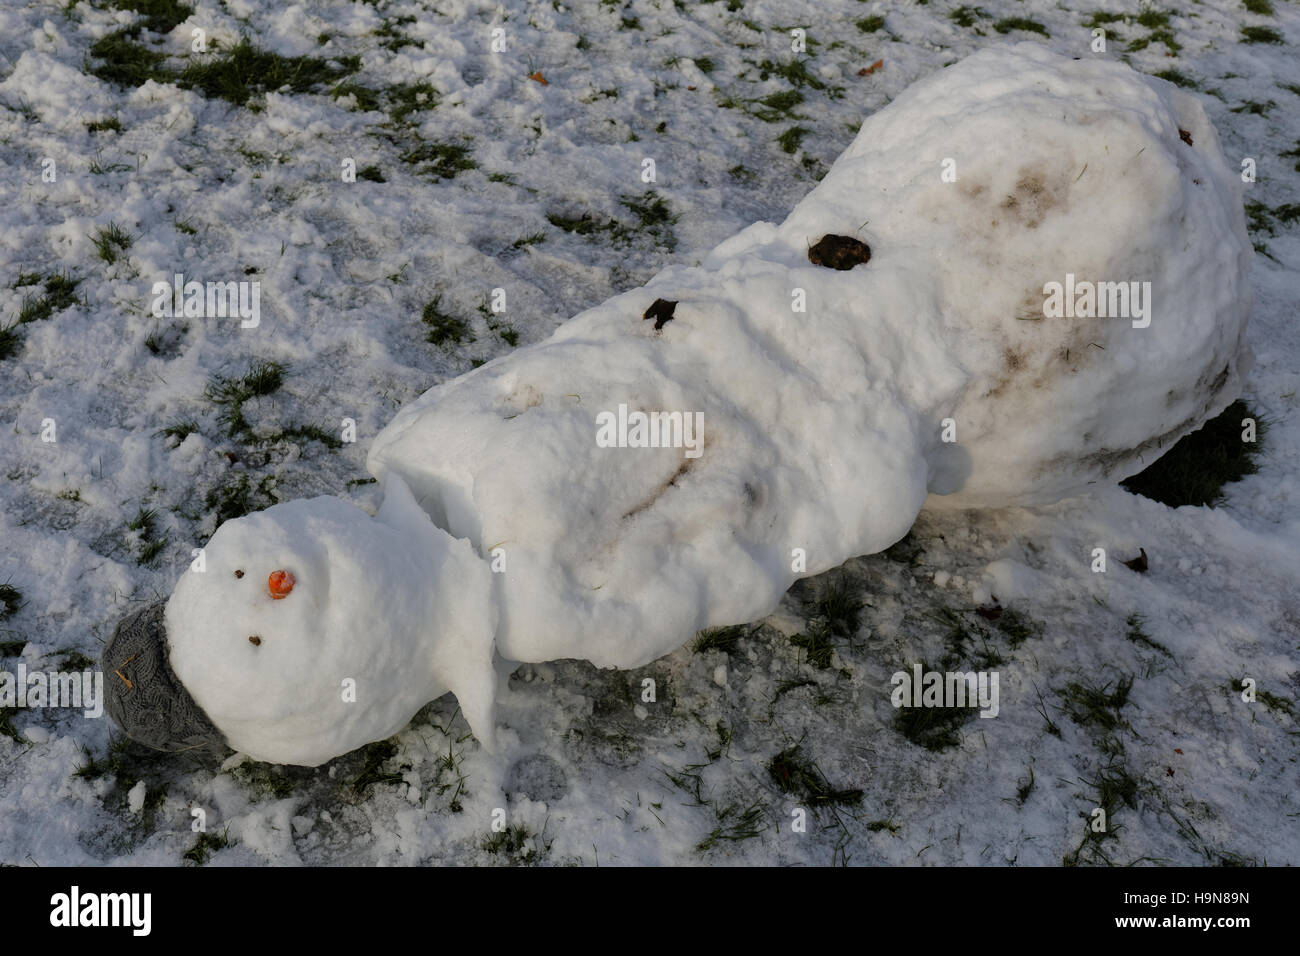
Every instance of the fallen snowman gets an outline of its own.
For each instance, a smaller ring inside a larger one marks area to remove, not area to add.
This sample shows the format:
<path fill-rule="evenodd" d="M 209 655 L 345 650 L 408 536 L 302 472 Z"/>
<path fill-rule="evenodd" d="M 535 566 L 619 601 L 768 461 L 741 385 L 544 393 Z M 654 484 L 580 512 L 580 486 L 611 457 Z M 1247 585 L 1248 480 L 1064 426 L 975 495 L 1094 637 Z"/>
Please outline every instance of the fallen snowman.
<path fill-rule="evenodd" d="M 695 268 L 677 267 L 568 321 L 552 336 L 434 388 L 404 408 L 375 439 L 367 461 L 385 496 L 376 516 L 333 496 L 289 502 L 222 524 L 206 546 L 204 570 L 185 572 L 170 599 L 124 618 L 103 656 L 112 715 L 132 737 L 171 751 L 219 741 L 263 761 L 312 766 L 399 731 L 425 702 L 451 690 L 479 741 L 493 747 L 497 663 L 579 658 L 603 667 L 637 668 L 677 648 L 702 628 L 752 621 L 771 613 L 794 581 L 888 547 L 906 533 L 922 507 L 994 507 L 1051 502 L 1134 474 L 1237 397 L 1251 357 L 1243 339 L 1251 300 L 1241 188 L 1198 101 L 1172 85 L 1103 59 L 1072 59 L 1023 43 L 987 49 L 916 84 L 864 122 L 854 142 L 782 224 L 756 223 L 718 246 Z"/>

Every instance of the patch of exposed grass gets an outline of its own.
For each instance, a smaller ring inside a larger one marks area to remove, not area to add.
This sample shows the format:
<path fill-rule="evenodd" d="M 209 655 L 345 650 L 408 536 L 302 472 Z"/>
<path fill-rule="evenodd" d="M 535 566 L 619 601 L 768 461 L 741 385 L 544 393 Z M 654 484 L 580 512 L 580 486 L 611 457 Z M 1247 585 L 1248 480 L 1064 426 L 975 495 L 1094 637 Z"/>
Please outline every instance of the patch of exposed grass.
<path fill-rule="evenodd" d="M 756 101 L 765 108 L 753 110 L 753 115 L 765 122 L 776 122 L 790 117 L 792 109 L 804 101 L 804 95 L 794 88 L 769 95 Z"/>
<path fill-rule="evenodd" d="M 1169 68 L 1153 74 L 1154 76 L 1175 84 L 1181 87 L 1194 89 L 1198 88 L 1197 82 L 1193 79 L 1173 68 Z"/>
<path fill-rule="evenodd" d="M 758 64 L 761 81 L 765 81 L 772 75 L 780 76 L 794 87 L 807 87 L 820 91 L 826 91 L 834 97 L 842 93 L 842 88 L 828 89 L 826 84 L 808 71 L 806 61 L 796 59 L 780 63 L 769 60 L 765 60 Z"/>
<path fill-rule="evenodd" d="M 1173 655 L 1166 646 L 1154 639 L 1144 631 L 1143 626 L 1145 622 L 1141 615 L 1133 614 L 1128 617 L 1126 622 L 1128 629 L 1125 636 L 1129 641 L 1152 649 L 1172 659 Z"/>
<path fill-rule="evenodd" d="M 400 159 L 404 162 L 415 167 L 420 174 L 430 176 L 435 180 L 454 178 L 460 172 L 476 168 L 478 164 L 473 160 L 470 148 L 462 144 L 439 142 L 420 142 L 417 146 L 401 154 Z"/>
<path fill-rule="evenodd" d="M 110 265 L 114 264 L 120 255 L 130 248 L 134 240 L 132 236 L 115 223 L 110 221 L 108 225 L 92 233 L 90 237 L 100 259 Z"/>
<path fill-rule="evenodd" d="M 129 531 L 138 532 L 137 545 L 137 564 L 144 565 L 151 563 L 161 552 L 168 542 L 165 535 L 159 535 L 157 531 L 157 521 L 158 515 L 156 510 L 140 506 L 136 515 L 126 526 Z"/>
<path fill-rule="evenodd" d="M 421 320 L 428 328 L 425 340 L 436 345 L 444 345 L 448 343 L 460 344 L 465 341 L 474 341 L 474 336 L 468 324 L 463 320 L 441 310 L 441 292 L 424 307 Z"/>
<path fill-rule="evenodd" d="M 384 90 L 384 97 L 388 104 L 389 115 L 395 123 L 406 124 L 413 114 L 436 109 L 439 103 L 439 94 L 435 87 L 428 83 L 413 83 L 409 84 L 395 84 Z"/>
<path fill-rule="evenodd" d="M 734 843 L 759 836 L 766 827 L 761 818 L 765 809 L 761 801 L 755 801 L 745 806 L 735 803 L 730 803 L 723 807 L 712 807 L 716 821 L 713 830 L 695 847 L 698 852 L 706 852 L 724 843 Z"/>
<path fill-rule="evenodd" d="M 88 132 L 93 133 L 108 131 L 121 132 L 122 128 L 121 124 L 117 117 L 110 117 L 106 119 L 87 122 L 86 127 Z"/>
<path fill-rule="evenodd" d="M 979 7 L 961 6 L 948 13 L 948 18 L 957 25 L 966 28 L 973 27 L 978 18 L 987 18 L 987 13 Z"/>
<path fill-rule="evenodd" d="M 672 213 L 669 204 L 653 190 L 648 190 L 639 196 L 633 195 L 622 195 L 619 203 L 637 216 L 637 226 L 642 232 L 651 236 L 657 244 L 665 247 L 670 251 L 675 250 L 676 240 L 672 227 L 677 221 L 678 217 Z"/>
<path fill-rule="evenodd" d="M 198 866 L 206 864 L 212 854 L 230 846 L 228 837 L 225 832 L 219 834 L 204 832 L 199 835 L 194 845 L 182 855 L 182 861 Z"/>
<path fill-rule="evenodd" d="M 205 508 L 214 514 L 218 525 L 226 521 L 268 508 L 278 502 L 278 497 L 272 492 L 277 479 L 270 475 L 263 477 L 256 486 L 252 486 L 248 473 L 240 472 L 233 476 L 228 482 L 213 489 L 205 497 Z"/>
<path fill-rule="evenodd" d="M 254 361 L 242 376 L 234 377 L 216 376 L 205 389 L 205 398 L 220 407 L 218 420 L 227 427 L 227 436 L 231 437 L 251 431 L 243 413 L 243 404 L 253 398 L 272 394 L 282 386 L 287 366 L 277 362 Z"/>
<path fill-rule="evenodd" d="M 859 31 L 866 33 L 873 33 L 878 31 L 884 26 L 885 20 L 884 16 L 874 15 L 855 21 L 855 25 Z"/>
<path fill-rule="evenodd" d="M 1033 19 L 1022 17 L 1011 17 L 998 20 L 993 25 L 995 30 L 1000 34 L 1005 34 L 1017 30 L 1027 32 L 1034 32 L 1050 39 L 1050 34 L 1045 26 Z"/>
<path fill-rule="evenodd" d="M 803 139 L 810 131 L 805 127 L 795 126 L 786 130 L 778 137 L 777 142 L 781 149 L 788 154 L 793 154 L 799 150 Z"/>
<path fill-rule="evenodd" d="M 1250 43 L 1283 44 L 1285 40 L 1284 36 L 1278 31 L 1270 27 L 1248 25 L 1241 27 L 1243 42 Z"/>
<path fill-rule="evenodd" d="M 0 361 L 17 354 L 22 338 L 17 334 L 18 322 L 9 325 L 0 327 Z"/>
<path fill-rule="evenodd" d="M 1139 13 L 1136 18 L 1137 23 L 1151 30 L 1170 29 L 1171 12 L 1156 9 L 1152 7 L 1145 7 Z"/>
<path fill-rule="evenodd" d="M 1069 682 L 1061 693 L 1065 713 L 1077 724 L 1084 727 L 1095 727 L 1108 731 L 1127 726 L 1121 712 L 1128 701 L 1134 681 L 1134 675 L 1124 674 L 1115 681 L 1099 685 L 1091 682 Z"/>
<path fill-rule="evenodd" d="M 783 792 L 793 795 L 814 807 L 829 806 L 855 806 L 861 803 L 864 791 L 854 788 L 839 788 L 831 784 L 820 770 L 803 756 L 800 746 L 796 744 L 777 754 L 768 762 L 767 769 L 772 780 Z"/>
<path fill-rule="evenodd" d="M 1267 422 L 1256 418 L 1256 443 L 1242 441 L 1243 419 L 1254 418 L 1243 401 L 1237 400 L 1218 416 L 1180 440 L 1164 455 L 1140 473 L 1120 483 L 1130 493 L 1139 494 L 1173 507 L 1185 505 L 1213 506 L 1224 498 L 1223 486 L 1259 471 L 1255 459 L 1260 450 L 1260 443 L 1267 431 Z"/>
<path fill-rule="evenodd" d="M 380 183 L 387 182 L 378 166 L 371 164 L 358 169 L 357 174 L 357 178 L 362 180 Z"/>
<path fill-rule="evenodd" d="M 88 51 L 92 62 L 83 67 L 86 72 L 106 82 L 125 87 L 138 87 L 152 79 L 165 82 L 168 75 L 162 66 L 167 56 L 133 40 L 130 30 L 124 30 L 109 34 L 95 41 Z"/>
<path fill-rule="evenodd" d="M 692 644 L 693 653 L 702 653 L 710 651 L 720 651 L 729 653 L 735 649 L 740 640 L 750 633 L 749 628 L 745 625 L 735 625 L 731 626 L 712 628 L 700 631 Z"/>
<path fill-rule="evenodd" d="M 72 279 L 67 273 L 55 273 L 45 278 L 43 294 L 24 297 L 19 312 L 15 326 L 46 319 L 76 302 L 75 292 L 80 280 Z M 41 277 L 37 274 L 24 273 L 19 276 L 19 280 L 30 280 L 33 275 L 38 282 Z M 20 285 L 15 283 L 14 288 L 27 287 L 36 283 L 32 281 L 23 281 Z"/>
<path fill-rule="evenodd" d="M 169 33 L 193 13 L 193 7 L 178 0 L 107 0 L 106 5 L 116 10 L 136 12 L 143 18 L 135 25 L 159 34 Z"/>
<path fill-rule="evenodd" d="M 361 65 L 358 57 L 340 58 L 333 62 L 310 56 L 287 57 L 258 47 L 245 37 L 227 51 L 204 61 L 192 62 L 173 77 L 181 88 L 194 90 L 209 99 L 222 99 L 237 106 L 247 106 L 253 97 L 268 92 L 287 91 L 297 93 L 307 92 L 323 84 L 335 83 L 356 72 Z"/>
<path fill-rule="evenodd" d="M 1254 115 L 1266 115 L 1273 108 L 1277 106 L 1275 101 L 1269 100 L 1264 102 L 1252 101 L 1247 101 L 1241 105 L 1231 109 L 1231 112 L 1238 113 L 1246 113 Z"/>
<path fill-rule="evenodd" d="M 824 621 L 817 619 L 810 621 L 804 632 L 793 635 L 789 638 L 790 644 L 805 649 L 807 662 L 818 669 L 827 670 L 832 664 L 834 647 L 829 630 Z"/>
<path fill-rule="evenodd" d="M 932 752 L 939 752 L 961 744 L 960 728 L 976 716 L 979 710 L 978 706 L 956 707 L 941 706 L 927 707 L 915 702 L 911 705 L 898 707 L 894 721 L 894 728 L 912 743 Z M 921 661 L 922 674 L 935 670 L 927 662 Z"/>
<path fill-rule="evenodd" d="M 274 799 L 285 799 L 291 796 L 312 778 L 314 770 L 307 768 L 272 765 L 258 761 L 249 760 L 241 763 L 230 770 L 230 775 L 256 797 L 268 797 Z"/>
<path fill-rule="evenodd" d="M 1270 0 L 1243 0 L 1243 5 L 1247 11 L 1255 15 L 1270 16 L 1274 16 L 1274 9 Z"/>
<path fill-rule="evenodd" d="M 3 620 L 15 614 L 23 605 L 22 592 L 9 582 L 0 585 L 0 620 Z"/>
<path fill-rule="evenodd" d="M 482 849 L 493 855 L 510 857 L 519 862 L 528 863 L 536 862 L 549 848 L 550 842 L 544 842 L 539 850 L 538 843 L 539 837 L 521 824 L 515 824 L 498 831 L 494 831 L 482 842 Z"/>
<path fill-rule="evenodd" d="M 519 249 L 534 245 L 544 241 L 546 237 L 546 233 L 540 231 L 517 239 L 512 244 L 512 249 Z"/>
<path fill-rule="evenodd" d="M 337 84 L 330 91 L 331 98 L 335 100 L 352 97 L 357 110 L 364 112 L 374 112 L 380 109 L 379 95 L 377 91 L 350 81 L 345 81 Z"/>

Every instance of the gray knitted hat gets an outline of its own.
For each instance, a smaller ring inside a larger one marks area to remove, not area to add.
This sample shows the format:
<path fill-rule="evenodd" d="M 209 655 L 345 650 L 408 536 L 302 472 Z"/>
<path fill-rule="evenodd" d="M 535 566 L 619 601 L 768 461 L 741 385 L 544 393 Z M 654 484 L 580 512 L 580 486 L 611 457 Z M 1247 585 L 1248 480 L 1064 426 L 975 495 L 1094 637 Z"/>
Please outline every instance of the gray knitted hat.
<path fill-rule="evenodd" d="M 131 738 L 154 749 L 171 752 L 201 749 L 221 750 L 226 748 L 224 737 L 194 700 L 171 668 L 168 658 L 169 649 L 163 617 L 166 601 L 160 601 L 123 617 L 102 654 L 102 668 L 105 675 L 105 706 L 112 719 Z"/>

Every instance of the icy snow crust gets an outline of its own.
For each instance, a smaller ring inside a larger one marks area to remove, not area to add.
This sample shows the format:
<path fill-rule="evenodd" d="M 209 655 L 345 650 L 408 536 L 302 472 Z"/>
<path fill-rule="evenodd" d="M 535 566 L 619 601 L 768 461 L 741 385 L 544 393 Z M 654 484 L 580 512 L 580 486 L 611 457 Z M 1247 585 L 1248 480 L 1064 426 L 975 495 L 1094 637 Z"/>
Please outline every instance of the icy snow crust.
<path fill-rule="evenodd" d="M 1225 162 L 1212 127 L 1194 98 L 1118 63 L 1066 58 L 1029 43 L 985 50 L 917 84 L 864 122 L 853 144 L 780 227 L 758 222 L 717 247 L 698 268 L 677 267 L 572 319 L 550 338 L 434 388 L 402 410 L 373 444 L 367 465 L 376 476 L 399 474 L 436 522 L 480 551 L 503 548 L 508 569 L 494 577 L 502 612 L 496 648 L 517 662 L 579 657 L 603 666 L 638 667 L 676 648 L 701 628 L 755 620 L 773 610 L 794 580 L 887 547 L 905 534 L 932 490 L 956 506 L 1003 506 L 1053 501 L 1129 475 L 1235 398 L 1249 357 L 1243 338 L 1250 306 L 1249 261 L 1239 181 Z M 1149 327 L 1136 329 L 1128 318 L 1043 319 L 1044 284 L 1070 274 L 1093 281 L 1150 280 L 1154 307 Z M 595 416 L 622 404 L 631 410 L 703 412 L 703 454 L 691 460 L 678 448 L 598 448 Z M 825 234 L 861 235 L 872 248 L 871 262 L 841 273 L 809 264 L 806 249 Z M 674 318 L 658 332 L 640 316 L 656 297 L 679 301 Z M 956 445 L 938 440 L 946 417 L 956 421 Z M 940 179 L 944 159 L 956 159 L 957 182 Z M 807 290 L 807 313 L 792 310 L 794 289 Z M 807 570 L 791 571 L 793 549 L 804 549 Z"/>

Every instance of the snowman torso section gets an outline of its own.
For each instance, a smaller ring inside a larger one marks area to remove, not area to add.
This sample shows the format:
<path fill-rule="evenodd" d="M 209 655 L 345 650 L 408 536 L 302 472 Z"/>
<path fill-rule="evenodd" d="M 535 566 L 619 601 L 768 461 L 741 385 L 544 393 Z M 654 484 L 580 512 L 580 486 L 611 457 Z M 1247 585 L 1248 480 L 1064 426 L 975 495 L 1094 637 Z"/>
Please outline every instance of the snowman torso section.
<path fill-rule="evenodd" d="M 829 272 L 807 264 L 742 257 L 714 269 L 670 269 L 642 290 L 621 295 L 571 320 L 552 338 L 439 387 L 402 410 L 372 446 L 368 465 L 377 476 L 399 473 L 437 523 L 469 541 L 500 570 L 494 577 L 503 612 L 496 645 L 505 658 L 534 661 L 575 656 L 606 666 L 636 667 L 673 649 L 702 627 L 753 619 L 771 611 L 795 578 L 837 566 L 849 555 L 883 549 L 907 531 L 924 497 L 925 467 L 915 440 L 917 418 L 894 384 L 893 362 L 903 348 L 886 326 L 872 330 L 862 275 Z M 658 330 L 641 315 L 660 296 L 677 301 L 672 318 Z M 791 308 L 794 289 L 807 292 L 807 312 Z"/>

